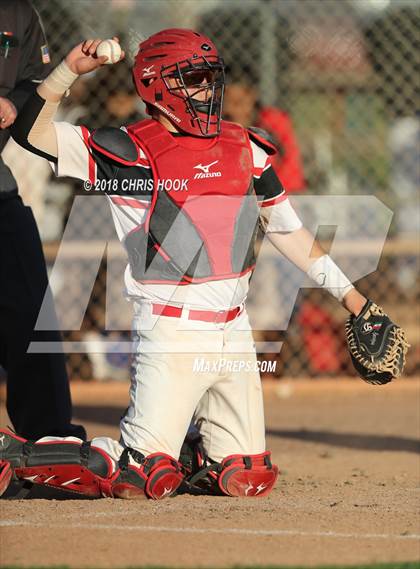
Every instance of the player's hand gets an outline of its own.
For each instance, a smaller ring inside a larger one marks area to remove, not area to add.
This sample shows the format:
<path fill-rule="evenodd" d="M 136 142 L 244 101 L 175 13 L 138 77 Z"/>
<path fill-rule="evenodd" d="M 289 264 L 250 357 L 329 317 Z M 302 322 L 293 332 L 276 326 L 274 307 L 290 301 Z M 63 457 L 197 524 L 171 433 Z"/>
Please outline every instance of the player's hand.
<path fill-rule="evenodd" d="M 17 110 L 13 103 L 8 99 L 0 96 L 0 129 L 4 130 L 10 127 L 14 122 L 17 116 Z"/>
<path fill-rule="evenodd" d="M 343 301 L 343 305 L 349 312 L 355 316 L 358 316 L 364 307 L 368 299 L 360 293 L 354 288 L 345 295 Z"/>
<path fill-rule="evenodd" d="M 108 58 L 106 56 L 98 57 L 96 54 L 96 50 L 98 46 L 103 40 L 98 38 L 99 39 L 88 39 L 78 45 L 69 52 L 65 59 L 65 61 L 70 69 L 75 73 L 79 75 L 85 74 L 95 70 L 105 64 Z M 125 58 L 125 53 L 123 50 L 119 61 Z M 116 37 L 111 38 L 119 43 L 119 39 Z"/>

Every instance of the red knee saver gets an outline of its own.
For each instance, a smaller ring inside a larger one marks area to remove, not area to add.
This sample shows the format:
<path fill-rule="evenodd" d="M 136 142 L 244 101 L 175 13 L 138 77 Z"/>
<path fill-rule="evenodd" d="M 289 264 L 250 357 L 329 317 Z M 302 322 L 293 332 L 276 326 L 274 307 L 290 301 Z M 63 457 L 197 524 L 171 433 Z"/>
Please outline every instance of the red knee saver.
<path fill-rule="evenodd" d="M 279 471 L 277 466 L 272 464 L 270 458 L 271 453 L 267 451 L 263 453 L 255 455 L 231 455 L 225 458 L 221 463 L 222 468 L 218 478 L 219 487 L 224 494 L 237 497 L 259 497 L 268 495 L 272 489 L 277 479 Z"/>
<path fill-rule="evenodd" d="M 144 458 L 140 466 L 130 465 L 117 471 L 112 479 L 107 484 L 107 488 L 103 487 L 103 493 L 110 496 L 127 499 L 139 498 L 144 497 L 156 500 L 160 500 L 173 494 L 177 489 L 183 480 L 183 476 L 180 464 L 170 456 L 163 453 L 153 453 Z"/>

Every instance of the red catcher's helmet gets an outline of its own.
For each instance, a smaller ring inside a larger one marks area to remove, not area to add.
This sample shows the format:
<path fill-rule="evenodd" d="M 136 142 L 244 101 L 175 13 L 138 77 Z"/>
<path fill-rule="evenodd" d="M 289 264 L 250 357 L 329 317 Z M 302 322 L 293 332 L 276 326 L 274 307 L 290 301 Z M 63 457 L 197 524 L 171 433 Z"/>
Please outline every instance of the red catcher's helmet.
<path fill-rule="evenodd" d="M 212 42 L 204 35 L 188 29 L 167 29 L 159 32 L 140 43 L 133 70 L 133 75 L 138 94 L 148 106 L 153 106 L 166 116 L 179 130 L 200 137 L 213 137 L 219 134 L 225 81 L 224 74 L 224 64 Z"/>

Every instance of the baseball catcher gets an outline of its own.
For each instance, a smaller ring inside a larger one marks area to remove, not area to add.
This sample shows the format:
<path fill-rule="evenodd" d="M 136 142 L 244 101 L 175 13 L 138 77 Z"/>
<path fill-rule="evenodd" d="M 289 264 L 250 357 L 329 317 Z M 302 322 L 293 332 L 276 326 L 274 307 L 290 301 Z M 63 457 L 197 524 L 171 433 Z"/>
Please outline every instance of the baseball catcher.
<path fill-rule="evenodd" d="M 45 437 L 37 441 L 26 441 L 4 430 L 0 435 L 1 492 L 13 477 L 91 497 L 149 498 L 160 499 L 174 494 L 183 481 L 201 493 L 248 497 L 267 495 L 274 487 L 279 472 L 266 448 L 261 384 L 252 333 L 244 303 L 255 264 L 254 247 L 258 226 L 263 229 L 276 248 L 340 301 L 352 315 L 348 334 L 352 357 L 366 370 L 365 379 L 402 370 L 406 344 L 402 332 L 359 293 L 301 223 L 272 168 L 271 157 L 277 152 L 264 131 L 221 120 L 224 85 L 224 64 L 213 42 L 202 34 L 186 29 L 167 29 L 140 43 L 133 70 L 134 82 L 151 118 L 133 124 L 94 130 L 52 120 L 60 100 L 78 77 L 101 66 L 106 60 L 95 53 L 101 40 L 90 39 L 75 47 L 41 85 L 21 113 L 13 131 L 18 143 L 51 161 L 57 176 L 71 176 L 105 189 L 118 235 L 126 250 L 129 263 L 124 276 L 126 293 L 133 303 L 133 357 L 129 408 L 120 423 L 120 441 L 100 436 L 87 443 L 74 438 Z M 193 371 L 196 354 L 207 361 L 205 374 Z M 247 366 L 235 365 L 246 356 Z M 222 360 L 232 365 L 217 365 Z"/>

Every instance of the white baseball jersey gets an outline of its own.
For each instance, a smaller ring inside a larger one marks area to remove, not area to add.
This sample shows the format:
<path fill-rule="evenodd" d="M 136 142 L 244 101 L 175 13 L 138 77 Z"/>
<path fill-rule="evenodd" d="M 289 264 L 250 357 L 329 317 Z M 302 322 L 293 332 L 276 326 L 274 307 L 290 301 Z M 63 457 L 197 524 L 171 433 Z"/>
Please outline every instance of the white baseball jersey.
<path fill-rule="evenodd" d="M 146 156 L 141 151 L 138 163 L 131 168 L 124 168 L 124 182 L 114 189 L 112 184 L 106 185 L 108 180 L 118 179 L 118 168 L 104 157 L 90 148 L 88 143 L 89 131 L 84 127 L 76 126 L 63 122 L 54 122 L 58 147 L 58 162 L 52 165 L 57 176 L 68 176 L 82 180 L 89 180 L 105 193 L 109 202 L 118 237 L 123 244 L 128 233 L 145 222 L 151 200 L 153 185 L 152 173 Z M 187 305 L 194 308 L 213 310 L 222 310 L 241 305 L 246 298 L 249 286 L 250 273 L 237 278 L 180 286 L 176 284 L 144 284 L 135 280 L 128 265 L 125 272 L 125 290 L 128 297 L 147 299 L 156 302 Z M 299 229 L 302 225 L 286 196 L 285 192 L 270 164 L 270 156 L 260 147 L 252 141 L 254 186 L 260 206 L 260 219 L 266 232 L 289 232 Z"/>

